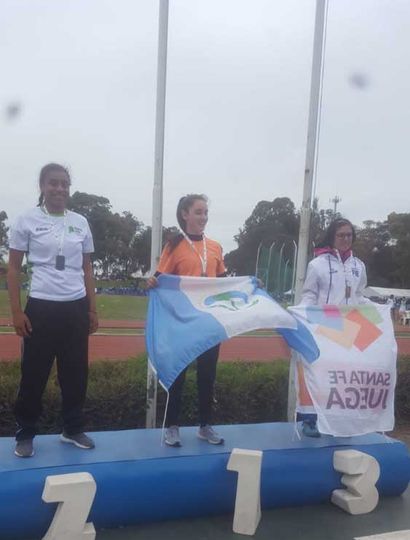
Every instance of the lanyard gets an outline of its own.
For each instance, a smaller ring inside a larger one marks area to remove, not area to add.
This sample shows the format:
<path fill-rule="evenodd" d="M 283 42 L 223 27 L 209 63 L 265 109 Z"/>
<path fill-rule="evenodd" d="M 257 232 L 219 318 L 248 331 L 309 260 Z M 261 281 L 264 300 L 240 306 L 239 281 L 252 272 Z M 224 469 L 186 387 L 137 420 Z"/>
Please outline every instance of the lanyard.
<path fill-rule="evenodd" d="M 206 235 L 202 235 L 203 247 L 203 256 L 198 252 L 195 246 L 192 241 L 184 231 L 182 231 L 182 233 L 184 237 L 191 247 L 194 252 L 196 253 L 200 260 L 202 269 L 201 277 L 206 277 L 207 263 L 207 248 L 205 236 Z"/>
<path fill-rule="evenodd" d="M 348 303 L 348 300 L 351 296 L 351 278 L 348 276 L 345 265 L 341 258 L 340 254 L 338 250 L 335 250 L 336 252 L 339 263 L 341 263 L 343 267 L 345 280 L 345 295 L 346 303 Z"/>
<path fill-rule="evenodd" d="M 67 212 L 68 211 L 64 210 L 64 214 L 63 227 L 61 233 L 62 234 L 56 234 L 56 232 L 54 232 L 54 236 L 58 241 L 58 255 L 62 255 L 63 251 L 63 247 L 65 235 L 66 226 L 67 222 Z M 51 215 L 47 209 L 45 205 L 41 206 L 41 208 L 43 211 L 48 217 L 52 225 L 52 230 L 54 230 L 56 223 L 56 222 L 51 219 Z"/>

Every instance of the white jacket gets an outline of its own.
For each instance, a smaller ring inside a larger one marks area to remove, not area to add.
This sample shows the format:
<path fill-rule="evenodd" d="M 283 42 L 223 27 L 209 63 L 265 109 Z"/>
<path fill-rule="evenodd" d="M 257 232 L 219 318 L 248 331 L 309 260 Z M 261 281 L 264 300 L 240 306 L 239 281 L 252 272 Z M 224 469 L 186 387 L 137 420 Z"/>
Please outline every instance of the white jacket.
<path fill-rule="evenodd" d="M 319 305 L 330 304 L 334 305 L 349 304 L 353 305 L 369 302 L 363 296 L 363 292 L 367 284 L 367 279 L 365 266 L 363 262 L 352 255 L 343 263 L 341 259 L 332 253 L 325 253 L 319 255 L 308 264 L 307 273 L 302 292 L 301 304 L 310 305 Z M 346 299 L 346 286 L 350 287 L 350 297 Z"/>

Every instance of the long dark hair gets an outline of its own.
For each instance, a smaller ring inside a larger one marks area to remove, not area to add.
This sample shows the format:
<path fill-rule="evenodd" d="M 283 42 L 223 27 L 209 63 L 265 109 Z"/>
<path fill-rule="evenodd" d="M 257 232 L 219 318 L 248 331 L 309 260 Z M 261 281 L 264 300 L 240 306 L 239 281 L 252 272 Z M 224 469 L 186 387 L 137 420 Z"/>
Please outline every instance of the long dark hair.
<path fill-rule="evenodd" d="M 352 244 L 356 239 L 356 232 L 354 227 L 352 223 L 348 220 L 344 218 L 340 218 L 333 221 L 328 227 L 325 232 L 323 240 L 319 243 L 317 247 L 322 248 L 329 247 L 333 248 L 337 231 L 339 229 L 343 226 L 347 225 L 352 228 Z"/>
<path fill-rule="evenodd" d="M 191 207 L 192 207 L 196 200 L 201 200 L 208 204 L 208 199 L 206 195 L 202 194 L 188 194 L 180 199 L 177 206 L 176 215 L 178 223 L 181 229 L 186 233 L 186 223 L 182 216 L 182 211 L 188 212 Z M 170 251 L 174 250 L 184 238 L 183 234 L 179 233 L 170 239 L 168 243 L 170 247 Z"/>
<path fill-rule="evenodd" d="M 52 171 L 55 170 L 64 172 L 68 177 L 71 185 L 71 179 L 70 174 L 68 169 L 62 165 L 55 163 L 49 163 L 42 167 L 40 172 L 39 179 L 39 184 L 40 190 L 45 180 L 47 174 Z M 39 198 L 37 206 L 41 206 L 44 202 L 44 196 L 41 191 Z"/>

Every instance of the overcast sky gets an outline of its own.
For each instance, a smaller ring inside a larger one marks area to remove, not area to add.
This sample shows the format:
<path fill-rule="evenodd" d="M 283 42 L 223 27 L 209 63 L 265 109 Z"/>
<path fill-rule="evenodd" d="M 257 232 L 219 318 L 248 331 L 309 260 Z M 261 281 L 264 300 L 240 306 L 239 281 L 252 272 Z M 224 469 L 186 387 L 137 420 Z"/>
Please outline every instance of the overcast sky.
<path fill-rule="evenodd" d="M 0 206 L 13 220 L 18 213 L 32 206 L 38 197 L 37 179 L 40 167 L 51 160 L 70 166 L 74 189 L 109 197 L 115 211 L 129 210 L 147 225 L 151 222 L 153 169 L 158 11 L 158 0 L 0 0 L 0 171 L 1 193 Z M 220 241 L 227 252 L 235 247 L 233 238 L 258 201 L 288 195 L 298 207 L 301 203 L 308 113 L 315 1 L 309 0 L 170 0 L 164 191 L 164 225 L 175 225 L 175 205 L 182 194 L 204 191 L 211 199 L 208 235 Z M 390 211 L 409 212 L 410 75 L 409 71 L 410 29 L 410 2 L 406 0 L 329 0 L 323 103 L 316 193 L 321 207 L 330 207 L 329 198 L 341 196 L 340 211 L 359 225 L 365 219 L 384 220 Z M 5 113 L 12 104 L 21 104 L 21 113 L 11 117 Z"/>

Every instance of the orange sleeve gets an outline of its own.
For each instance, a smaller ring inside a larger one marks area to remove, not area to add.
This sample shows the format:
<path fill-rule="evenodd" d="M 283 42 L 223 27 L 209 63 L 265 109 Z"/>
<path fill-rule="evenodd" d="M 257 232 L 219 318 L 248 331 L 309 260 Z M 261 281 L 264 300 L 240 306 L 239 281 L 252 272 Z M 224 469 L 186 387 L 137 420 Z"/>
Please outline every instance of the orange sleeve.
<path fill-rule="evenodd" d="M 168 242 L 162 252 L 157 270 L 157 272 L 164 273 L 172 274 L 173 273 L 175 261 L 174 262 L 173 254 L 170 250 L 170 246 Z"/>

